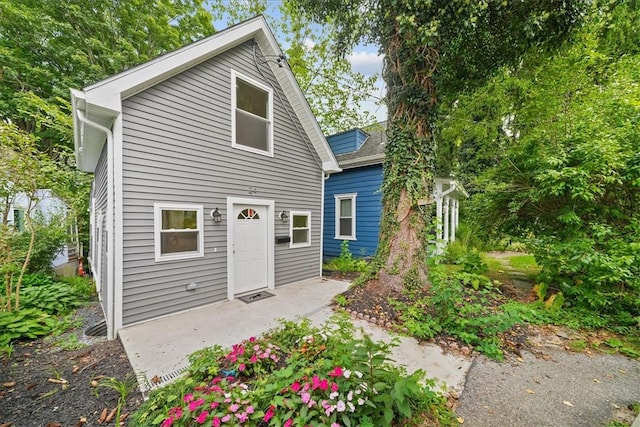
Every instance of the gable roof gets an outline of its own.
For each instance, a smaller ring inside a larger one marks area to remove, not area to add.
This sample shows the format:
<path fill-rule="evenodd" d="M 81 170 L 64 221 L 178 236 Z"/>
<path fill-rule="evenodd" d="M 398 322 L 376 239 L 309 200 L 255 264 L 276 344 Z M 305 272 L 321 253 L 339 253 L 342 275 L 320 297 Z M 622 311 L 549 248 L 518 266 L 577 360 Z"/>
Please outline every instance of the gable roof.
<path fill-rule="evenodd" d="M 80 169 L 93 173 L 105 141 L 104 133 L 92 127 L 83 125 L 76 117 L 77 111 L 81 111 L 88 119 L 109 129 L 122 111 L 122 101 L 146 89 L 249 40 L 254 39 L 266 56 L 278 56 L 282 54 L 277 42 L 263 16 L 257 16 L 174 51 L 161 56 L 86 87 L 82 91 L 71 89 L 71 95 L 74 118 L 74 141 L 76 158 Z M 281 67 L 274 61 L 268 61 L 272 71 L 290 103 L 293 110 L 321 160 L 324 172 L 340 172 L 338 164 L 294 76 L 287 67 Z"/>
<path fill-rule="evenodd" d="M 386 133 L 386 120 L 366 127 L 361 129 L 367 133 L 368 137 L 358 150 L 336 156 L 339 166 L 344 169 L 347 169 L 378 164 L 383 162 L 385 154 L 385 146 L 387 138 Z"/>

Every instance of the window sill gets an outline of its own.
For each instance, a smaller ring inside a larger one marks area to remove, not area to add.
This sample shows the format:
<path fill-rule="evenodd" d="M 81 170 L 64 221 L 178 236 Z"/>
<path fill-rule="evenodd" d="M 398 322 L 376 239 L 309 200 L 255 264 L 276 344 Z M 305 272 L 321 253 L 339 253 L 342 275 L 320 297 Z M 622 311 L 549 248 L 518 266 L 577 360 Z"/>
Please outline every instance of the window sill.
<path fill-rule="evenodd" d="M 337 240 L 349 240 L 354 241 L 358 239 L 354 236 L 335 236 L 334 239 Z"/>
<path fill-rule="evenodd" d="M 184 260 L 204 257 L 204 253 L 198 252 L 190 252 L 186 253 L 183 253 L 172 255 L 157 256 L 155 259 L 155 262 L 158 263 L 171 261 Z"/>

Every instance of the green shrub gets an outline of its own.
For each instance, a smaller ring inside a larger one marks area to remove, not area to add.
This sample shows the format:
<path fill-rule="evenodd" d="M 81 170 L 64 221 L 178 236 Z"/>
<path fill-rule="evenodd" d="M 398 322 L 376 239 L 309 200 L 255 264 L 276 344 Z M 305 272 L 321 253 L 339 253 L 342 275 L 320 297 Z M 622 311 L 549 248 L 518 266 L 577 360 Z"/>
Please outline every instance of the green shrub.
<path fill-rule="evenodd" d="M 47 273 L 51 272 L 52 268 L 51 264 L 55 257 L 60 253 L 68 238 L 66 228 L 62 223 L 54 222 L 47 224 L 41 219 L 34 218 L 36 232 L 33 250 L 29 261 L 28 272 L 32 273 L 36 273 L 40 272 Z M 16 235 L 12 243 L 12 247 L 16 254 L 16 261 L 22 262 L 27 252 L 31 237 L 29 232 L 25 231 Z"/>
<path fill-rule="evenodd" d="M 53 315 L 62 315 L 67 314 L 87 301 L 87 296 L 83 287 L 78 287 L 68 283 L 60 282 L 54 282 L 51 277 L 44 274 L 32 274 L 24 276 L 20 299 L 22 308 L 36 308 L 46 313 Z"/>
<path fill-rule="evenodd" d="M 510 306 L 502 304 L 500 297 L 486 277 L 467 273 L 446 274 L 440 266 L 432 266 L 431 271 L 431 287 L 428 295 L 415 299 L 404 305 L 401 317 L 410 334 L 421 339 L 430 339 L 443 332 L 455 337 L 468 344 L 490 357 L 499 359 L 503 357 L 498 336 L 521 321 L 519 313 Z M 469 291 L 464 284 L 473 286 L 474 291 Z M 477 285 L 473 284 L 472 280 L 478 280 Z"/>
<path fill-rule="evenodd" d="M 341 252 L 340 256 L 331 260 L 322 267 L 328 270 L 338 271 L 342 273 L 353 272 L 364 272 L 368 265 L 367 261 L 363 259 L 354 258 L 349 248 L 349 242 L 345 239 L 341 245 Z"/>
<path fill-rule="evenodd" d="M 27 308 L 16 311 L 8 312 L 0 312 L 0 348 L 7 346 L 14 340 L 22 338 L 34 339 L 48 334 L 57 327 L 58 321 L 55 317 L 38 309 L 31 308 Z"/>
<path fill-rule="evenodd" d="M 632 230 L 620 230 L 602 230 L 602 236 L 578 237 L 564 241 L 554 241 L 550 239 L 539 239 L 534 247 L 536 257 L 542 268 L 539 281 L 559 290 L 564 294 L 567 307 L 580 307 L 606 317 L 613 323 L 607 327 L 631 327 L 640 325 L 640 255 L 640 243 L 636 240 L 640 232 L 640 222 L 637 231 L 631 236 Z"/>

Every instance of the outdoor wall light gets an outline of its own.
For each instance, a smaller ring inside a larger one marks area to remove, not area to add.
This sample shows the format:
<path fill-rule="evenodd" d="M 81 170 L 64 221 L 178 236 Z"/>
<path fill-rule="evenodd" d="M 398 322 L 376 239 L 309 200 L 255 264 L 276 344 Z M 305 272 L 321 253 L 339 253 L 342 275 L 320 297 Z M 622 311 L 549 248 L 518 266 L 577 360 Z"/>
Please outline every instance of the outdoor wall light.
<path fill-rule="evenodd" d="M 289 216 L 287 212 L 286 211 L 282 211 L 280 214 L 280 218 L 284 223 L 288 222 Z"/>
<path fill-rule="evenodd" d="M 219 208 L 216 208 L 210 212 L 210 215 L 214 221 L 214 222 L 219 223 L 222 221 L 222 216 L 218 209 Z"/>

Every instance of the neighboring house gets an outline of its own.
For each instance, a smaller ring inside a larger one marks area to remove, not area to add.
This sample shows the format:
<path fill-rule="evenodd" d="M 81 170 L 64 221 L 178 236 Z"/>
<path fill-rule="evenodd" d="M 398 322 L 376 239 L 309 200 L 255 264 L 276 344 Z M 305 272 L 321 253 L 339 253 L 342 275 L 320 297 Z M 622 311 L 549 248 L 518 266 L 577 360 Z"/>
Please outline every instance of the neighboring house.
<path fill-rule="evenodd" d="M 118 329 L 125 326 L 321 275 L 323 185 L 327 175 L 340 169 L 289 67 L 281 65 L 281 50 L 261 15 L 163 56 L 72 93 L 76 155 L 79 168 L 94 173 L 91 207 L 92 232 L 90 262 L 105 314 L 109 339 L 116 337 Z"/>
<path fill-rule="evenodd" d="M 386 134 L 384 122 L 362 129 L 354 129 L 327 137 L 329 143 L 343 172 L 330 175 L 325 185 L 324 236 L 323 257 L 328 258 L 340 256 L 342 242 L 346 240 L 352 253 L 356 256 L 373 256 L 377 248 L 382 206 L 381 201 L 382 195 L 381 191 Z M 437 227 L 436 252 L 441 254 L 446 242 L 455 240 L 455 231 L 458 225 L 458 199 L 469 196 L 462 186 L 455 180 L 444 178 L 436 178 L 433 197 L 436 203 Z"/>
<path fill-rule="evenodd" d="M 49 222 L 55 218 L 64 219 L 67 214 L 67 208 L 64 202 L 53 194 L 51 190 L 47 189 L 42 189 L 37 191 L 35 199 L 35 204 L 32 208 L 31 213 L 32 218 L 41 217 L 44 221 Z M 76 229 L 69 229 L 69 242 L 61 247 L 51 264 L 56 274 L 63 276 L 70 276 L 74 275 L 78 267 L 78 263 L 79 243 Z M 23 193 L 18 193 L 15 198 L 7 213 L 7 223 L 15 228 L 19 231 L 25 231 L 25 213 L 28 209 L 30 200 L 29 196 Z"/>

